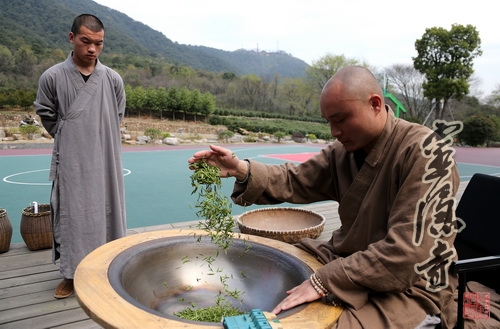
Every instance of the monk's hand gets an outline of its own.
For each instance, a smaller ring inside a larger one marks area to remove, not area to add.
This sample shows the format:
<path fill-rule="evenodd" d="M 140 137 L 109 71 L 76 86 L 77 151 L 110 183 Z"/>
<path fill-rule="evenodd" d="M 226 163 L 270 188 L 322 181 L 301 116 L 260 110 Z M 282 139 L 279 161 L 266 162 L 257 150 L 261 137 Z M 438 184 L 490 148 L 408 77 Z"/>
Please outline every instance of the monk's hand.
<path fill-rule="evenodd" d="M 282 311 L 287 310 L 307 302 L 311 302 L 321 298 L 321 297 L 318 293 L 313 287 L 310 280 L 305 280 L 301 285 L 297 286 L 290 290 L 286 292 L 289 295 L 282 301 L 273 309 L 272 313 L 278 314 Z"/>
<path fill-rule="evenodd" d="M 237 156 L 231 150 L 215 145 L 210 145 L 210 150 L 205 150 L 197 152 L 187 161 L 191 164 L 201 161 L 205 161 L 210 164 L 219 168 L 221 177 L 235 177 L 241 181 L 246 177 L 248 170 L 248 165 L 245 161 L 239 160 Z M 190 169 L 195 169 L 195 166 L 190 166 Z"/>

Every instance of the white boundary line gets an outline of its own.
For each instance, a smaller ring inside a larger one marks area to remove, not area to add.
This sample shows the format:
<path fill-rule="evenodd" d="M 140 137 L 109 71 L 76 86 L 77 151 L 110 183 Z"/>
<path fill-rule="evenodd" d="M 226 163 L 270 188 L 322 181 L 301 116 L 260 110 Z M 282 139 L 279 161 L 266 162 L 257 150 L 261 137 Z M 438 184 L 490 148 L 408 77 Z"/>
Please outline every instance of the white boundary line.
<path fill-rule="evenodd" d="M 10 175 L 7 176 L 3 178 L 3 181 L 10 184 L 22 185 L 43 186 L 52 185 L 52 182 L 44 183 L 43 183 L 22 182 L 10 180 L 10 178 L 17 176 L 38 172 L 47 171 L 49 171 L 49 169 L 42 169 L 40 170 L 35 170 L 17 173 Z M 129 175 L 132 173 L 131 170 L 123 168 L 124 173 L 124 177 Z"/>

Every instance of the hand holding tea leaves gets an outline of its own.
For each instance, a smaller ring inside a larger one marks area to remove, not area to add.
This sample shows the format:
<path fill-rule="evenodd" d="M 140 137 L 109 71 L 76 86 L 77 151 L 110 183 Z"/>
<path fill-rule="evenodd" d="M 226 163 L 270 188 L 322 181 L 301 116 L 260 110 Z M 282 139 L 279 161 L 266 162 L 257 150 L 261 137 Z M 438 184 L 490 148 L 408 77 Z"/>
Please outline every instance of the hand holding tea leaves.
<path fill-rule="evenodd" d="M 216 167 L 220 170 L 219 177 L 234 177 L 240 181 L 244 180 L 248 172 L 248 165 L 246 161 L 239 160 L 237 156 L 231 151 L 222 147 L 214 145 L 210 145 L 210 150 L 205 150 L 197 152 L 188 161 L 191 169 L 196 169 L 196 163 L 202 161 Z"/>

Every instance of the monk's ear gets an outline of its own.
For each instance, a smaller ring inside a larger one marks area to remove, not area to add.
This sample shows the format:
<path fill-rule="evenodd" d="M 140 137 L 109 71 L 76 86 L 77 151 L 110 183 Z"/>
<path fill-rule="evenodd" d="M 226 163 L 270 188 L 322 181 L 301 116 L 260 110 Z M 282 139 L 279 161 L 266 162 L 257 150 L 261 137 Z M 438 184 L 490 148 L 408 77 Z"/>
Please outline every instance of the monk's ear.
<path fill-rule="evenodd" d="M 383 106 L 382 104 L 383 104 L 381 96 L 377 94 L 372 94 L 370 97 L 370 104 L 373 109 L 377 112 L 381 111 Z"/>

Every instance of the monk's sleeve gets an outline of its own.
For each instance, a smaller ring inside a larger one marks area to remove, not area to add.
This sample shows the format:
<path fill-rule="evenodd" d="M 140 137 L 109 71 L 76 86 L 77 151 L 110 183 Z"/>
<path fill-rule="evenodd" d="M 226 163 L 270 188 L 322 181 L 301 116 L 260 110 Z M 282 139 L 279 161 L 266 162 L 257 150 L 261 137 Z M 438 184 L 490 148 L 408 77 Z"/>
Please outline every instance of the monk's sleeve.
<path fill-rule="evenodd" d="M 331 261 L 318 270 L 316 274 L 330 292 L 354 309 L 359 309 L 367 302 L 369 297 L 381 293 L 395 293 L 408 292 L 417 285 L 422 289 L 433 291 L 446 288 L 448 284 L 449 266 L 454 255 L 453 242 L 455 234 L 452 229 L 456 223 L 454 213 L 455 194 L 459 184 L 459 176 L 453 160 L 444 155 L 441 159 L 425 158 L 419 151 L 403 157 L 392 168 L 392 175 L 398 175 L 397 186 L 391 186 L 383 192 L 394 196 L 382 196 L 382 188 L 378 193 L 379 197 L 376 204 L 372 204 L 371 208 L 375 213 L 375 208 L 382 203 L 389 209 L 386 234 L 377 241 L 369 244 L 368 248 Z M 366 221 L 374 220 L 367 212 Z"/>
<path fill-rule="evenodd" d="M 299 204 L 335 199 L 332 186 L 336 186 L 332 183 L 333 176 L 332 162 L 328 160 L 331 155 L 331 150 L 327 148 L 322 150 L 319 154 L 298 165 L 291 163 L 287 163 L 280 165 L 268 165 L 250 160 L 250 176 L 247 183 L 241 184 L 236 182 L 231 196 L 233 201 L 237 204 L 244 206 L 255 204 L 278 204 L 284 202 Z"/>
<path fill-rule="evenodd" d="M 118 110 L 118 115 L 121 123 L 124 117 L 126 105 L 126 95 L 123 81 L 121 77 L 118 73 L 114 72 L 113 71 L 114 74 L 115 94 L 117 102 Z"/>
<path fill-rule="evenodd" d="M 39 115 L 43 126 L 52 137 L 54 137 L 57 131 L 58 116 L 56 104 L 56 98 L 55 93 L 56 91 L 54 81 L 54 77 L 47 72 L 46 72 L 39 78 L 39 84 L 36 99 L 34 103 L 36 113 Z"/>

